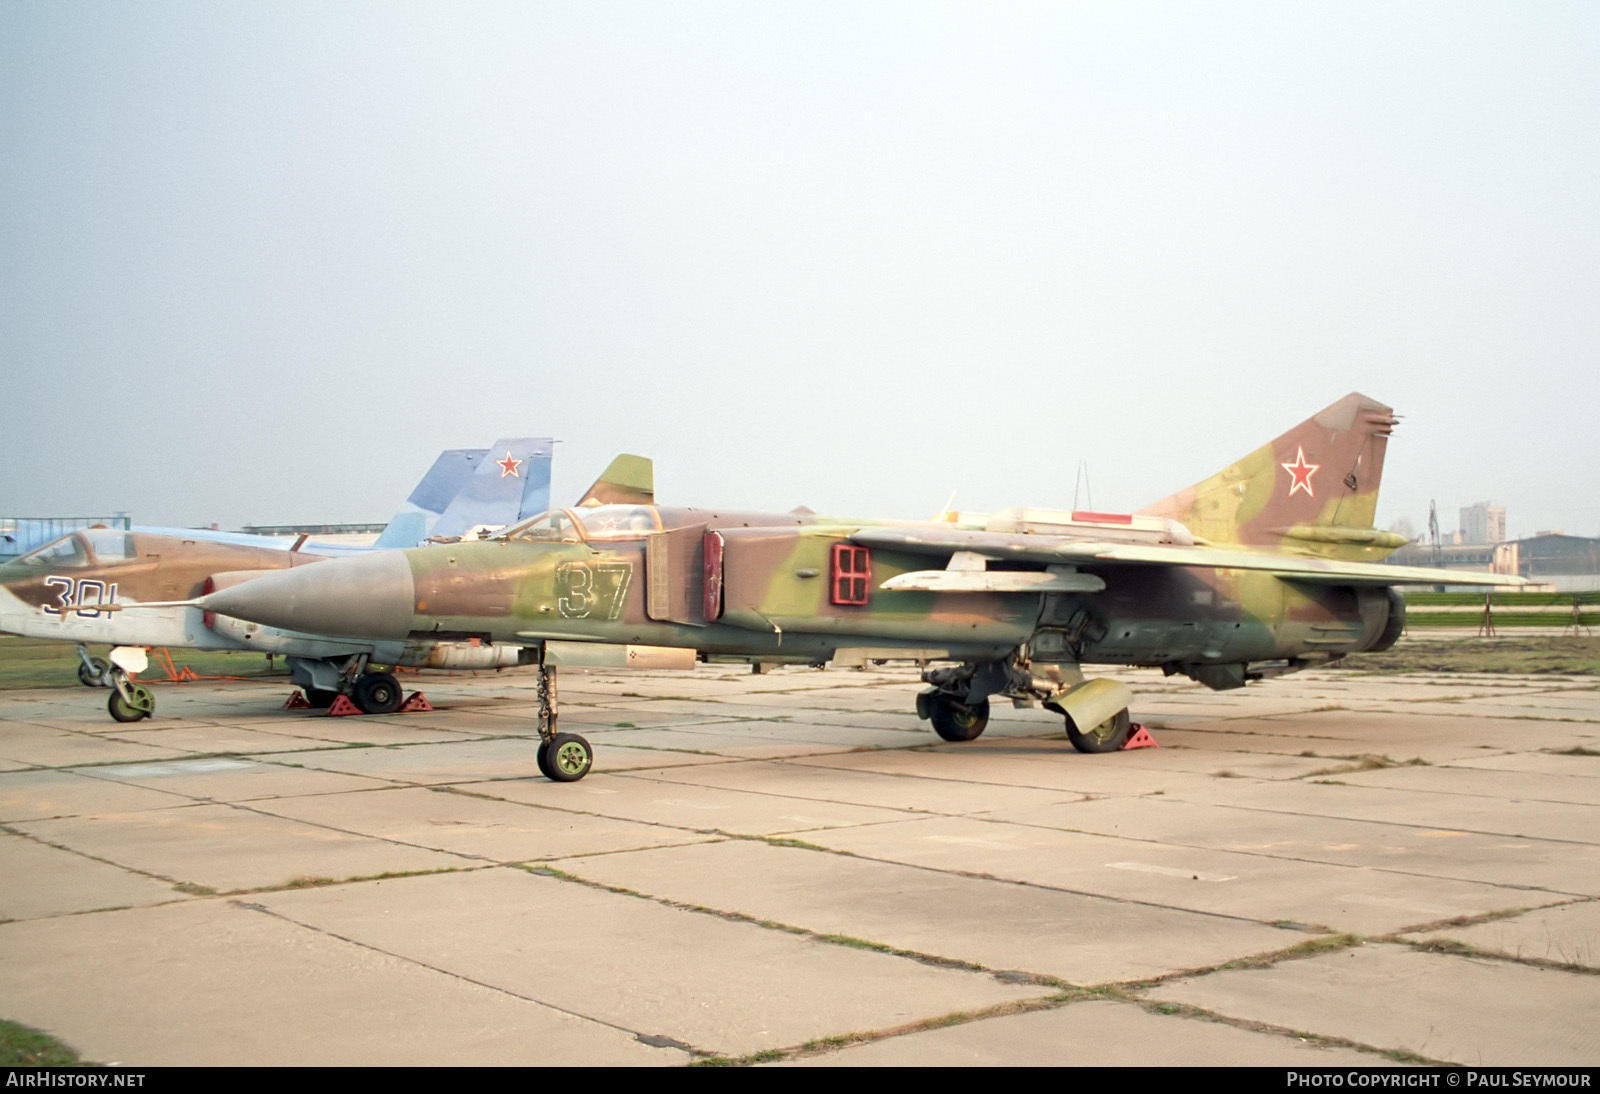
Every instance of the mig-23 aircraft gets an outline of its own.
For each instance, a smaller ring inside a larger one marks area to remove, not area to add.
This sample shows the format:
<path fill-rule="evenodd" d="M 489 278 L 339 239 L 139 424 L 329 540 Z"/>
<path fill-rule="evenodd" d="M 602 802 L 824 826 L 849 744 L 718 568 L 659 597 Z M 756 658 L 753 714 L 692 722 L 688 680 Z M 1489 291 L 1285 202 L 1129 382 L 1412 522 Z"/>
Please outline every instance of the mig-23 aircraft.
<path fill-rule="evenodd" d="M 303 688 L 311 706 L 328 707 L 342 693 L 366 713 L 390 713 L 402 703 L 402 690 L 392 673 L 368 670 L 369 664 L 438 668 L 494 668 L 517 664 L 517 649 L 431 639 L 378 643 L 275 629 L 183 606 L 128 612 L 127 606 L 192 597 L 284 570 L 372 549 L 322 545 L 260 535 L 134 526 L 130 529 L 92 527 L 64 535 L 0 567 L 0 632 L 78 643 L 81 683 L 112 688 L 107 709 L 120 722 L 149 717 L 155 706 L 150 690 L 128 678 L 146 667 L 145 647 L 163 646 L 215 650 L 240 650 L 287 655 L 293 683 Z M 442 452 L 374 546 L 414 545 L 429 538 L 459 538 L 516 523 L 548 507 L 552 442 L 548 437 L 499 439 L 491 449 L 459 449 Z M 111 644 L 110 662 L 88 656 L 84 643 Z"/>
<path fill-rule="evenodd" d="M 841 519 L 800 512 L 780 515 L 655 506 L 649 474 L 623 475 L 612 494 L 630 501 L 551 511 L 486 540 L 389 552 L 278 573 L 200 598 L 203 609 L 280 628 L 388 642 L 476 640 L 484 645 L 522 647 L 540 668 L 539 767 L 557 782 L 581 779 L 593 763 L 588 741 L 556 730 L 555 669 L 561 665 L 691 666 L 696 659 L 816 663 L 900 658 L 949 663 L 925 671 L 916 710 L 945 740 L 970 740 L 983 733 L 995 695 L 1060 712 L 1071 744 L 1083 752 L 1116 751 L 1128 737 L 1130 688 L 1109 678 L 1085 678 L 1083 665 L 1155 666 L 1220 690 L 1395 643 L 1404 627 L 1404 603 L 1394 587 L 1409 584 L 1516 585 L 1520 578 L 1376 564 L 1405 539 L 1372 527 L 1387 442 L 1396 420 L 1390 408 L 1353 393 L 1198 485 L 1129 515 L 1023 509 L 922 523 Z"/>

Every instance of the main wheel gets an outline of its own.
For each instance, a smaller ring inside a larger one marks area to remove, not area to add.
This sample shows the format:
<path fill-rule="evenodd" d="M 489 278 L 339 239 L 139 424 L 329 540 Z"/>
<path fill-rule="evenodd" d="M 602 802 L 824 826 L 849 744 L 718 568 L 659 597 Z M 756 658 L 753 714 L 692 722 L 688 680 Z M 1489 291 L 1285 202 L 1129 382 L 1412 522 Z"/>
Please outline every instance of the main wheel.
<path fill-rule="evenodd" d="M 985 699 L 969 706 L 943 694 L 934 696 L 930 716 L 930 720 L 937 734 L 944 740 L 953 742 L 970 741 L 980 736 L 986 727 L 989 714 L 989 701 Z"/>
<path fill-rule="evenodd" d="M 113 688 L 108 699 L 108 712 L 114 720 L 124 723 L 134 722 L 149 717 L 151 713 L 151 709 L 142 709 L 131 704 L 123 698 L 121 692 Z"/>
<path fill-rule="evenodd" d="M 88 687 L 100 687 L 110 666 L 106 660 L 99 658 L 91 658 L 88 665 L 80 664 L 77 671 L 77 675 L 81 684 Z"/>
<path fill-rule="evenodd" d="M 1066 730 L 1070 741 L 1077 750 L 1084 753 L 1106 753 L 1120 750 L 1127 740 L 1131 725 L 1129 711 L 1124 708 L 1105 721 L 1087 731 L 1080 731 L 1069 715 L 1066 719 Z"/>
<path fill-rule="evenodd" d="M 326 709 L 331 706 L 339 695 L 339 691 L 305 687 L 303 690 L 305 698 L 310 707 L 317 709 Z"/>
<path fill-rule="evenodd" d="M 557 734 L 550 742 L 545 755 L 543 767 L 545 774 L 555 782 L 572 782 L 582 778 L 590 771 L 593 761 L 592 747 L 583 737 L 573 734 Z"/>
<path fill-rule="evenodd" d="M 555 777 L 548 766 L 549 752 L 551 741 L 541 740 L 537 748 L 536 760 L 539 771 L 548 778 L 554 781 Z"/>
<path fill-rule="evenodd" d="M 365 714 L 388 714 L 398 709 L 403 700 L 402 690 L 396 678 L 391 674 L 384 672 L 366 673 L 358 679 L 352 693 L 352 701 Z"/>

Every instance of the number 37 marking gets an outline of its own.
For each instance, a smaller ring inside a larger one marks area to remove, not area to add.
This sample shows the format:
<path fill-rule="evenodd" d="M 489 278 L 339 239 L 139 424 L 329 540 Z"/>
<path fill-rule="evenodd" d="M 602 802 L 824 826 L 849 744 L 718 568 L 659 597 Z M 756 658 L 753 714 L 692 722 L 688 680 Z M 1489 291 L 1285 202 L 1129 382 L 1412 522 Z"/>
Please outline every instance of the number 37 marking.
<path fill-rule="evenodd" d="M 620 616 L 631 581 L 633 566 L 626 562 L 571 562 L 560 565 L 556 572 L 556 586 L 559 594 L 558 607 L 563 617 L 573 619 L 596 617 L 613 621 Z"/>

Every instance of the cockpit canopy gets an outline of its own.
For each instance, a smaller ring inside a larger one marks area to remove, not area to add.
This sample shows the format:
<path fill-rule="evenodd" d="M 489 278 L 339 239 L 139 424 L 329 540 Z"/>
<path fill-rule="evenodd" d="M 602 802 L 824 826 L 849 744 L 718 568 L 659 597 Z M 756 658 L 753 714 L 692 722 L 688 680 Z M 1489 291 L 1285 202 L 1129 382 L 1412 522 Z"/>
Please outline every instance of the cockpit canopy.
<path fill-rule="evenodd" d="M 578 542 L 591 540 L 636 539 L 660 530 L 661 522 L 655 508 L 650 506 L 617 504 L 600 506 L 581 510 L 553 509 L 506 530 L 496 537 L 514 542 Z"/>
<path fill-rule="evenodd" d="M 88 566 L 93 564 L 125 560 L 136 557 L 131 537 L 127 531 L 97 527 L 70 533 L 46 544 L 18 558 L 16 564 L 48 569 L 64 569 Z"/>

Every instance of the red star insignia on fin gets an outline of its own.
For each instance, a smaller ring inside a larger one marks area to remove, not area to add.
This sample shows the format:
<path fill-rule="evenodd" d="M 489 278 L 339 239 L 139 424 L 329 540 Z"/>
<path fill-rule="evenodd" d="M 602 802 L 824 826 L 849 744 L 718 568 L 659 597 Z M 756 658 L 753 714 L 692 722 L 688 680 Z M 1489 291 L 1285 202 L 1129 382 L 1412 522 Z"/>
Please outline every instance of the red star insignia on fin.
<path fill-rule="evenodd" d="M 512 477 L 519 477 L 517 468 L 525 461 L 514 459 L 508 451 L 504 460 L 493 461 L 502 468 L 502 478 L 509 476 Z"/>
<path fill-rule="evenodd" d="M 1298 491 L 1303 489 L 1309 496 L 1314 497 L 1311 481 L 1312 474 L 1319 469 L 1320 465 L 1306 463 L 1302 446 L 1297 451 L 1297 460 L 1293 463 L 1284 463 L 1280 465 L 1291 474 L 1292 481 L 1289 493 L 1291 497 Z"/>

